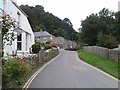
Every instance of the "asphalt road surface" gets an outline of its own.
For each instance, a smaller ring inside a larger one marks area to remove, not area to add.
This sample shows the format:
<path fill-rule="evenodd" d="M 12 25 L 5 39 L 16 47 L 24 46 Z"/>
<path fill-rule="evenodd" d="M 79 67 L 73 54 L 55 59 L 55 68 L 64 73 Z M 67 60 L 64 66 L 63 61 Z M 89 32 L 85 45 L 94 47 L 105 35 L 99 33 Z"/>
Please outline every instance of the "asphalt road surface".
<path fill-rule="evenodd" d="M 72 51 L 60 50 L 60 55 L 52 62 L 42 71 L 41 71 L 38 75 L 32 82 L 29 87 L 30 88 L 118 88 L 118 81 L 108 76 L 93 68 L 83 63 L 80 59 L 80 62 L 79 59 L 76 54 L 76 52 Z"/>

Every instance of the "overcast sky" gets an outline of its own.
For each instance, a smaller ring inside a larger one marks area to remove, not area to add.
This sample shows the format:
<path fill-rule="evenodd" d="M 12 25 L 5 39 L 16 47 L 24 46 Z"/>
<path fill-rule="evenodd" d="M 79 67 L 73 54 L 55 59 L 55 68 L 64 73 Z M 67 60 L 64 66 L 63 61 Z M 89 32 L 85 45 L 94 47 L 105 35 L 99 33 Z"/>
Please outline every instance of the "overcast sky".
<path fill-rule="evenodd" d="M 29 6 L 42 5 L 44 7 L 45 11 L 47 11 L 53 14 L 61 19 L 63 19 L 67 17 L 68 18 L 69 18 L 72 23 L 75 30 L 79 30 L 77 29 L 80 28 L 81 20 L 84 20 L 86 17 L 87 16 L 93 13 L 97 13 L 104 8 L 108 8 L 109 10 L 116 11 L 118 10 L 118 1 L 120 0 L 17 0 L 17 4 L 19 5 L 23 4 L 24 5 L 28 4 Z"/>

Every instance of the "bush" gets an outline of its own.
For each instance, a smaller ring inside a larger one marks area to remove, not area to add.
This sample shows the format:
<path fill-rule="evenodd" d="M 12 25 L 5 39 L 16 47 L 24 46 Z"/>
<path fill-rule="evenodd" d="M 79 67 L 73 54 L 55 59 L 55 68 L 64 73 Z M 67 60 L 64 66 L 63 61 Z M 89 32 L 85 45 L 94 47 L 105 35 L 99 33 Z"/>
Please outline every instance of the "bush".
<path fill-rule="evenodd" d="M 38 44 L 33 44 L 32 47 L 32 52 L 35 53 L 39 53 L 40 49 L 41 49 L 41 45 L 37 43 Z"/>
<path fill-rule="evenodd" d="M 114 37 L 110 35 L 107 35 L 100 33 L 99 32 L 97 45 L 103 47 L 111 49 L 118 47 L 118 43 Z"/>
<path fill-rule="evenodd" d="M 19 59 L 15 60 L 17 59 L 9 59 L 8 62 L 7 60 L 3 66 L 2 70 L 2 74 L 3 82 L 2 80 L 3 84 L 3 88 L 8 87 L 6 88 L 14 86 L 12 85 L 14 84 L 10 82 L 14 82 L 16 86 L 17 85 L 21 85 L 23 82 L 26 75 L 32 70 L 30 65 L 23 60 L 21 59 L 17 60 Z"/>
<path fill-rule="evenodd" d="M 47 41 L 46 44 L 50 44 L 51 42 L 52 41 Z"/>
<path fill-rule="evenodd" d="M 44 47 L 45 50 L 53 48 L 52 47 L 52 46 L 48 44 L 45 44 Z"/>

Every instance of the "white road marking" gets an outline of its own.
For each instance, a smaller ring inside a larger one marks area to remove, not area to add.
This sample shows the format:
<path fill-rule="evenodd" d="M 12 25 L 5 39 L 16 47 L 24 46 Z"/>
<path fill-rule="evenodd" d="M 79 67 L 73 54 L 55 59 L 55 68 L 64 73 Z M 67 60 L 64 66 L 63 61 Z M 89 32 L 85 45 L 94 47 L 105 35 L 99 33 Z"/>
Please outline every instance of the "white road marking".
<path fill-rule="evenodd" d="M 78 61 L 85 64 L 86 65 L 93 68 L 106 75 L 117 81 L 120 81 L 118 79 L 114 77 L 103 71 L 87 63 L 79 59 L 79 56 L 77 52 L 76 51 L 76 56 Z"/>
<path fill-rule="evenodd" d="M 23 87 L 22 90 L 27 90 L 30 85 L 32 82 L 40 72 L 44 69 L 45 69 L 46 66 L 52 62 L 59 56 L 62 54 L 60 54 L 58 55 L 47 63 L 34 73 L 31 77 L 26 83 Z"/>

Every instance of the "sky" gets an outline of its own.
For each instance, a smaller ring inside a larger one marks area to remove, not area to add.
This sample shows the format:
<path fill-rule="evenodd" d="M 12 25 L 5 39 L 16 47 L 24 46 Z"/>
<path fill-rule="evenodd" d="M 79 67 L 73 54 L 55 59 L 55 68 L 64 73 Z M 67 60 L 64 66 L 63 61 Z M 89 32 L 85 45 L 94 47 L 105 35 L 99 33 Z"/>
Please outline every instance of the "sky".
<path fill-rule="evenodd" d="M 49 12 L 63 20 L 65 18 L 69 18 L 73 25 L 73 27 L 77 32 L 78 28 L 82 27 L 79 25 L 81 25 L 81 21 L 87 19 L 85 18 L 93 13 L 97 13 L 104 8 L 108 8 L 108 9 L 116 12 L 117 10 L 118 12 L 118 4 L 119 0 L 17 0 L 17 4 L 20 5 L 26 5 L 26 4 L 30 6 L 41 5 L 43 6 L 45 11 L 48 12 Z"/>

